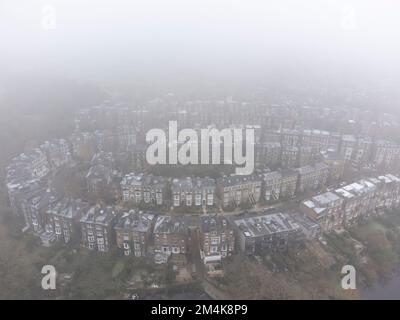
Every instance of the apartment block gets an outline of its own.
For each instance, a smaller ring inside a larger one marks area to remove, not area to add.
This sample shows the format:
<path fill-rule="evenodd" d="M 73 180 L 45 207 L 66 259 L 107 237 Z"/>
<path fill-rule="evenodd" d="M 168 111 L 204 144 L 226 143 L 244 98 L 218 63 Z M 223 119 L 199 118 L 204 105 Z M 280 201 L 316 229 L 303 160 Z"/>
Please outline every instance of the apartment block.
<path fill-rule="evenodd" d="M 235 228 L 238 246 L 241 251 L 247 254 L 261 254 L 267 252 L 286 249 L 291 242 L 296 242 L 299 238 L 299 229 L 296 223 L 290 219 L 289 215 L 282 213 L 276 213 L 274 214 L 259 214 L 250 216 L 245 218 L 233 219 L 233 224 Z"/>

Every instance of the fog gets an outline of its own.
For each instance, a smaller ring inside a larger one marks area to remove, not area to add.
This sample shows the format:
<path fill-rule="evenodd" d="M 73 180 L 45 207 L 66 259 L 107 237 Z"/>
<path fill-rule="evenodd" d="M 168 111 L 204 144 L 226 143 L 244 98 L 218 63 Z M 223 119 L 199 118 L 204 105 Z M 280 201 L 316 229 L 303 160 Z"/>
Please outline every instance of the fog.
<path fill-rule="evenodd" d="M 225 300 L 250 299 L 359 299 L 362 287 L 377 284 L 379 279 L 390 279 L 400 268 L 400 0 L 0 0 L 0 299 L 106 299 L 221 299 Z M 219 305 L 199 304 L 205 314 L 242 314 L 235 308 L 247 309 L 247 304 Z M 362 294 L 365 298 L 398 297 L 400 278 L 397 273 L 396 290 L 387 287 Z"/>
<path fill-rule="evenodd" d="M 355 1 L 333 0 L 289 0 L 259 1 L 212 0 L 192 1 L 179 0 L 113 1 L 95 0 L 77 1 L 0 0 L 0 31 L 1 45 L 0 64 L 3 86 L 13 82 L 20 83 L 24 81 L 31 84 L 36 79 L 49 76 L 64 77 L 109 86 L 126 83 L 144 86 L 159 86 L 168 89 L 177 84 L 195 88 L 198 84 L 214 86 L 269 83 L 318 84 L 326 85 L 391 82 L 398 80 L 400 61 L 400 2 L 396 0 L 363 0 Z"/>

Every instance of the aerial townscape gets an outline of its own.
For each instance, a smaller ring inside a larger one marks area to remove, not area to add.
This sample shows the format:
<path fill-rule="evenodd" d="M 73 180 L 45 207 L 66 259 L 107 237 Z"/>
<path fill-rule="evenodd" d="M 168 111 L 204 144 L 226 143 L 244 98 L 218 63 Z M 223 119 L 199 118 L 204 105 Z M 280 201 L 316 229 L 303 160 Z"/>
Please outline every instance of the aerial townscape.
<path fill-rule="evenodd" d="M 325 243 L 325 237 L 333 233 L 337 234 L 400 207 L 400 144 L 388 139 L 399 127 L 398 117 L 386 113 L 376 114 L 355 108 L 292 107 L 291 102 L 281 105 L 270 105 L 235 101 L 229 97 L 222 101 L 196 101 L 178 102 L 171 94 L 164 98 L 150 101 L 143 105 L 134 107 L 120 102 L 106 101 L 101 105 L 79 110 L 74 117 L 74 131 L 67 137 L 50 139 L 13 158 L 6 171 L 6 184 L 13 215 L 24 220 L 22 232 L 37 237 L 43 246 L 51 247 L 58 243 L 68 246 L 77 246 L 101 253 L 116 249 L 121 256 L 147 257 L 156 265 L 173 263 L 176 279 L 183 282 L 193 280 L 194 274 L 205 279 L 224 278 L 227 274 L 225 259 L 240 254 L 256 257 L 269 253 L 293 250 L 313 241 Z M 180 128 L 243 128 L 251 126 L 255 131 L 255 169 L 252 175 L 235 175 L 233 164 L 213 165 L 149 165 L 146 160 L 146 132 L 152 128 L 167 128 L 169 120 L 176 120 Z M 158 112 L 165 106 L 166 112 Z"/>
<path fill-rule="evenodd" d="M 265 0 L 261 1 L 203 0 L 70 0 L 24 1 L 0 0 L 0 36 L 3 44 L 0 57 L 0 300 L 101 300 L 104 307 L 87 309 L 87 313 L 104 312 L 107 301 L 125 299 L 136 317 L 238 316 L 242 319 L 271 314 L 269 305 L 277 304 L 281 318 L 287 310 L 301 313 L 297 302 L 295 308 L 281 308 L 281 300 L 400 300 L 400 40 L 400 0 Z M 304 315 L 347 314 L 340 306 L 318 313 L 307 306 Z M 366 303 L 373 311 L 381 313 L 385 309 Z M 112 307 L 113 315 L 126 309 Z"/>

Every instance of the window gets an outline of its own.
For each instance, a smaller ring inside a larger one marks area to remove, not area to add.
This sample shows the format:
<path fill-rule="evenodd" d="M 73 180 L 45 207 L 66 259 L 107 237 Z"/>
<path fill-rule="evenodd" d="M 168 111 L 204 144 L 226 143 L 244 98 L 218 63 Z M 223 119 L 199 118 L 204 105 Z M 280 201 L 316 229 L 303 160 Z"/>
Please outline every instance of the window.
<path fill-rule="evenodd" d="M 172 247 L 172 252 L 175 253 L 179 253 L 180 252 L 179 247 Z"/>
<path fill-rule="evenodd" d="M 201 195 L 196 195 L 195 203 L 197 206 L 201 205 Z"/>

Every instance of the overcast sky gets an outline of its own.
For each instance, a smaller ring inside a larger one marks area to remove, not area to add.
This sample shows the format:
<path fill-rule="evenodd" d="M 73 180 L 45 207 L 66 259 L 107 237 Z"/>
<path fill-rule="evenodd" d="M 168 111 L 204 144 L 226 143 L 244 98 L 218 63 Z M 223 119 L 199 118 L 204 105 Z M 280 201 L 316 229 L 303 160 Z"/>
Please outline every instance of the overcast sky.
<path fill-rule="evenodd" d="M 61 0 L 57 1 L 17 0 L 0 0 L 0 37 L 1 41 L 0 66 L 3 78 L 10 75 L 56 73 L 77 78 L 104 81 L 121 78 L 143 79 L 161 78 L 172 79 L 184 75 L 206 79 L 230 77 L 272 77 L 281 74 L 328 74 L 365 78 L 364 73 L 372 77 L 394 77 L 399 74 L 400 60 L 400 1 L 396 0 L 258 0 L 237 1 L 233 0 L 126 0 Z"/>

